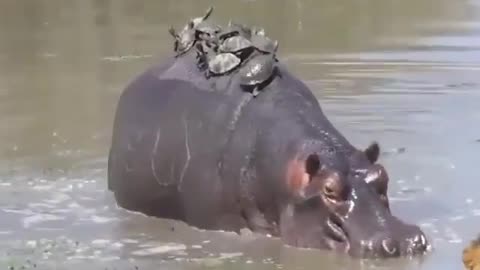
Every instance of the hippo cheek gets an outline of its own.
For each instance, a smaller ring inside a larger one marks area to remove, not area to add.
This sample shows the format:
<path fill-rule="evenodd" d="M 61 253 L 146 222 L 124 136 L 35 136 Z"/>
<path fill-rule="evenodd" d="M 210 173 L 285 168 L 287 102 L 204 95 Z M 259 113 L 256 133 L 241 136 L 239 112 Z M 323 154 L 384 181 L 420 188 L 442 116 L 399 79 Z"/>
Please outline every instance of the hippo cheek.
<path fill-rule="evenodd" d="M 287 176 L 289 189 L 293 195 L 295 203 L 289 206 L 288 210 L 283 212 L 291 214 L 285 214 L 282 224 L 291 224 L 284 227 L 289 229 L 284 231 L 284 236 L 291 245 L 306 247 L 323 248 L 346 252 L 349 246 L 348 238 L 339 217 L 345 215 L 348 211 L 350 203 L 347 201 L 351 188 L 345 177 L 337 171 L 322 165 L 318 154 L 309 154 L 305 160 L 295 160 L 290 164 Z"/>
<path fill-rule="evenodd" d="M 292 246 L 306 248 L 328 249 L 343 253 L 347 252 L 349 245 L 346 235 L 338 223 L 334 218 L 330 218 L 327 208 L 318 197 L 299 204 L 291 205 L 282 213 L 281 232 L 281 236 L 284 242 Z"/>

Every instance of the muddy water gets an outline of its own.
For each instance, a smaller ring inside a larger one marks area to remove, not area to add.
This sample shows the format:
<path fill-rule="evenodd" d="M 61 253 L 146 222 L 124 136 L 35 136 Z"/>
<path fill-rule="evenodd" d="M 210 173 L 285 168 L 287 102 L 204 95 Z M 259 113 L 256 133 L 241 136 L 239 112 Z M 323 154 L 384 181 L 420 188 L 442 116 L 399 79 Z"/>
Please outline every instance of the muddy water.
<path fill-rule="evenodd" d="M 19 0 L 0 2 L 0 267 L 53 269 L 242 269 L 461 269 L 460 256 L 462 247 L 480 231 L 480 174 L 477 170 L 480 150 L 480 28 L 479 1 L 422 0 L 300 1 L 273 0 L 265 1 L 108 1 Z M 118 209 L 106 187 L 106 159 L 114 110 L 121 90 L 133 76 L 171 51 L 171 40 L 165 28 L 170 24 L 180 27 L 188 17 L 201 14 L 211 2 L 217 5 L 213 16 L 223 23 L 230 18 L 264 26 L 270 35 L 279 39 L 281 58 L 308 84 L 318 97 L 327 115 L 352 142 L 361 147 L 376 139 L 383 147 L 382 160 L 392 177 L 389 193 L 394 212 L 403 219 L 420 224 L 434 245 L 434 251 L 418 260 L 397 259 L 378 262 L 354 260 L 327 252 L 295 249 L 283 246 L 278 240 L 218 232 L 200 231 L 172 221 L 156 219 Z"/>

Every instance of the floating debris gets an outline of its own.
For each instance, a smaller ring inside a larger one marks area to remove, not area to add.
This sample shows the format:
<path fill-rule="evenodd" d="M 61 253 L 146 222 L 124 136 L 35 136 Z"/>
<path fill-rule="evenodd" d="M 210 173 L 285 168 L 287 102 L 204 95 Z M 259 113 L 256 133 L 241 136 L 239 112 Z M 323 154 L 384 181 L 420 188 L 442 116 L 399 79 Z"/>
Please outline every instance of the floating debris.
<path fill-rule="evenodd" d="M 161 254 L 166 253 L 186 250 L 186 246 L 182 244 L 167 244 L 160 246 L 156 247 L 152 247 L 131 252 L 132 255 L 141 256 L 145 256 Z"/>
<path fill-rule="evenodd" d="M 106 61 L 110 61 L 114 62 L 131 60 L 138 59 L 150 58 L 154 56 L 152 55 L 125 55 L 121 56 L 107 56 L 102 58 L 102 60 Z"/>

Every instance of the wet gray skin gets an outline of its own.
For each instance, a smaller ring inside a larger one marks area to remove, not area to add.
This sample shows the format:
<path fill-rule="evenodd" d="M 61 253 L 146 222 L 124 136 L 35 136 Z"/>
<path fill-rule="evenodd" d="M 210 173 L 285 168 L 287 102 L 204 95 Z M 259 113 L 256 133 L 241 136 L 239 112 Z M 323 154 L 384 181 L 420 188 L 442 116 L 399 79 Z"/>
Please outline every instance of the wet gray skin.
<path fill-rule="evenodd" d="M 281 234 L 285 241 L 291 245 L 310 248 L 325 248 L 348 254 L 354 257 L 383 258 L 404 256 L 421 255 L 428 251 L 431 247 L 426 236 L 418 226 L 405 223 L 393 215 L 390 210 L 387 194 L 388 186 L 388 176 L 384 167 L 379 164 L 374 164 L 365 169 L 357 169 L 347 175 L 338 170 L 324 165 L 321 157 L 312 154 L 307 157 L 305 162 L 306 170 L 310 177 L 309 184 L 299 195 L 298 201 L 287 206 L 282 215 Z M 378 145 L 374 144 L 364 152 L 375 161 L 379 151 Z M 304 228 L 300 232 L 299 227 Z"/>

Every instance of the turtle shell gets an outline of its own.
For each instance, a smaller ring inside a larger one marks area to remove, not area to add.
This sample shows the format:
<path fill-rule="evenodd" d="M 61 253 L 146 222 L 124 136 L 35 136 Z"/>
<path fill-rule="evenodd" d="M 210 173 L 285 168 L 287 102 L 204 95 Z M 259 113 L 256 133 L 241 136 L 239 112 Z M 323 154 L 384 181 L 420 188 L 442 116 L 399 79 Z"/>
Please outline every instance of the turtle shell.
<path fill-rule="evenodd" d="M 270 53 L 275 54 L 278 48 L 278 42 L 277 40 L 273 41 L 269 38 L 267 36 L 259 35 L 254 35 L 251 40 L 254 47 L 258 50 L 263 53 Z"/>
<path fill-rule="evenodd" d="M 245 64 L 240 71 L 240 84 L 246 86 L 254 86 L 262 83 L 268 80 L 272 76 L 274 69 L 274 63 L 275 63 L 273 54 L 265 55 L 262 54 L 254 57 Z"/>
<path fill-rule="evenodd" d="M 231 21 L 230 21 L 227 27 L 222 30 L 218 35 L 220 40 L 225 40 L 231 37 L 239 35 L 244 37 L 245 38 L 250 39 L 251 37 L 251 30 L 247 27 L 244 25 L 235 23 Z"/>
<path fill-rule="evenodd" d="M 256 27 L 254 27 L 252 32 L 253 32 L 254 35 L 259 36 L 266 36 L 266 34 L 264 28 Z"/>
<path fill-rule="evenodd" d="M 209 71 L 211 74 L 218 75 L 224 74 L 229 72 L 233 70 L 239 66 L 241 62 L 240 58 L 231 53 L 220 53 L 216 55 L 215 55 L 208 60 L 208 65 Z"/>
<path fill-rule="evenodd" d="M 253 45 L 251 41 L 246 38 L 242 36 L 234 36 L 227 39 L 220 45 L 219 50 L 222 52 L 230 52 L 235 53 L 246 49 L 253 48 Z"/>

